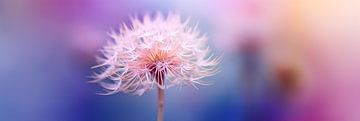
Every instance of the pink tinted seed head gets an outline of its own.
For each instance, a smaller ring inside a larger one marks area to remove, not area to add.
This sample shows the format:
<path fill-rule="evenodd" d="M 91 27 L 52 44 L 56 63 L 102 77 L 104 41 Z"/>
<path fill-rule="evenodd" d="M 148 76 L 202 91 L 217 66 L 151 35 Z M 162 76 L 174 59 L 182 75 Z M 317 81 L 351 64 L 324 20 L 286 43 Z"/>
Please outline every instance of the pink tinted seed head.
<path fill-rule="evenodd" d="M 143 22 L 136 18 L 131 19 L 132 26 L 130 27 L 124 24 L 122 26 L 118 32 L 111 31 L 109 35 L 113 41 L 103 48 L 101 52 L 104 57 L 98 58 L 99 64 L 93 68 L 100 68 L 100 72 L 95 73 L 94 80 L 93 82 L 99 83 L 108 92 L 104 94 L 114 94 L 119 92 L 130 93 L 141 95 L 145 92 L 153 88 L 154 85 L 164 89 L 173 86 L 192 85 L 196 88 L 196 84 L 204 85 L 208 84 L 206 82 L 199 80 L 205 77 L 213 75 L 218 71 L 217 66 L 220 61 L 220 57 L 214 57 L 209 55 L 209 48 L 207 44 L 207 39 L 206 35 L 201 35 L 197 29 L 197 25 L 193 28 L 188 26 L 189 19 L 182 23 L 180 17 L 178 14 L 169 13 L 165 19 L 159 12 L 152 21 L 149 15 L 144 16 Z"/>

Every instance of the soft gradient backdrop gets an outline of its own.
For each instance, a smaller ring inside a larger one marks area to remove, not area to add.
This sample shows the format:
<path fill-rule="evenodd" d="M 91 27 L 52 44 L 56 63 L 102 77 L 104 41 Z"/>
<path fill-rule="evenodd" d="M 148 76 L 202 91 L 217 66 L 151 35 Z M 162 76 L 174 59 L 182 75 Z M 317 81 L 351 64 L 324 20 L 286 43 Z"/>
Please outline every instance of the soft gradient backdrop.
<path fill-rule="evenodd" d="M 129 15 L 153 14 L 158 11 L 166 14 L 170 11 L 180 12 L 184 19 L 190 15 L 193 23 L 199 22 L 200 30 L 208 35 L 210 39 L 209 44 L 217 55 L 223 55 L 223 60 L 220 66 L 222 70 L 219 74 L 205 79 L 213 82 L 212 86 L 200 86 L 199 91 L 192 87 L 172 88 L 165 91 L 165 121 L 360 121 L 360 0 L 174 0 L 170 1 L 162 0 L 0 0 L 0 121 L 156 121 L 156 95 L 155 90 L 140 97 L 127 94 L 120 94 L 108 96 L 103 96 L 95 94 L 102 91 L 98 85 L 88 83 L 93 71 L 89 68 L 95 65 L 95 56 L 99 54 L 99 50 L 109 39 L 106 34 L 111 28 L 118 28 L 121 22 L 129 23 Z"/>

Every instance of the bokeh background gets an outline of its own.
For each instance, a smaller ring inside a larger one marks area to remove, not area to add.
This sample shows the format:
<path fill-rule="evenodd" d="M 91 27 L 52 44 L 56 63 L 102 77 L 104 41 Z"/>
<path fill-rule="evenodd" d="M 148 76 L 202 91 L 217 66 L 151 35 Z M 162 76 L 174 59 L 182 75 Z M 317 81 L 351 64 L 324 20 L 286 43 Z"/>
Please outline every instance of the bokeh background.
<path fill-rule="evenodd" d="M 179 12 L 185 18 L 190 15 L 193 23 L 199 22 L 200 30 L 208 35 L 210 44 L 214 52 L 218 55 L 223 55 L 223 60 L 220 66 L 222 70 L 219 74 L 205 79 L 213 82 L 212 86 L 200 86 L 198 91 L 192 87 L 172 88 L 165 91 L 165 121 L 360 121 L 360 0 L 170 0 L 32 0 L 0 0 L 0 121 L 156 121 L 156 94 L 154 90 L 140 97 L 127 94 L 120 94 L 108 96 L 102 96 L 95 94 L 102 91 L 98 85 L 88 83 L 93 71 L 90 67 L 96 65 L 95 56 L 99 54 L 99 50 L 108 40 L 106 33 L 112 28 L 118 28 L 121 22 L 129 23 L 129 15 L 136 15 L 140 16 L 146 13 L 154 14 L 158 11 L 167 14 L 169 10 Z"/>

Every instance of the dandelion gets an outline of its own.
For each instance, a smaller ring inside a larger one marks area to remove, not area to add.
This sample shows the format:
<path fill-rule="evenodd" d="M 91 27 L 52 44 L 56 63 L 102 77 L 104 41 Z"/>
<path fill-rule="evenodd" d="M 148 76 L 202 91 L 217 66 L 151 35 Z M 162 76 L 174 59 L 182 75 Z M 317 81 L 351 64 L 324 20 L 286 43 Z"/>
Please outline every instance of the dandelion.
<path fill-rule="evenodd" d="M 106 91 L 105 95 L 114 94 L 120 92 L 141 95 L 145 92 L 150 90 L 156 86 L 158 90 L 158 121 L 162 121 L 163 107 L 164 89 L 174 86 L 192 85 L 197 89 L 196 85 L 207 85 L 208 83 L 200 79 L 213 75 L 218 71 L 217 66 L 220 62 L 220 58 L 209 54 L 210 49 L 207 43 L 207 37 L 205 34 L 201 35 L 197 28 L 197 24 L 193 27 L 188 27 L 190 18 L 183 22 L 178 14 L 171 13 L 165 18 L 159 13 L 152 19 L 149 15 L 145 15 L 142 21 L 137 18 L 131 18 L 131 27 L 123 24 L 118 32 L 114 31 L 109 32 L 112 41 L 102 49 L 102 57 L 98 57 L 99 64 L 93 67 L 102 70 L 94 75 L 94 82 L 99 83 Z"/>

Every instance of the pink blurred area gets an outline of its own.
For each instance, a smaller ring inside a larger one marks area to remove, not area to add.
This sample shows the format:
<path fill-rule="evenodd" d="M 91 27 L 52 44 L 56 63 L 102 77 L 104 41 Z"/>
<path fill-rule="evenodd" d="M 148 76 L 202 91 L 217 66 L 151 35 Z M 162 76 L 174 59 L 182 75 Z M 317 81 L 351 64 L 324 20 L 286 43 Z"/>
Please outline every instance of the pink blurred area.
<path fill-rule="evenodd" d="M 214 23 L 216 30 L 216 45 L 230 52 L 235 52 L 254 39 L 246 39 L 249 35 L 259 37 L 255 41 L 264 49 L 263 53 L 269 68 L 277 69 L 279 66 L 294 67 L 301 73 L 300 87 L 294 97 L 290 106 L 294 109 L 283 119 L 289 121 L 355 121 L 360 120 L 360 98 L 359 93 L 360 77 L 358 73 L 360 72 L 360 7 L 360 2 L 356 0 L 293 0 L 289 1 L 279 0 L 248 0 L 238 1 L 234 0 L 225 2 L 221 1 L 217 1 L 213 3 L 212 8 L 207 10 Z"/>

